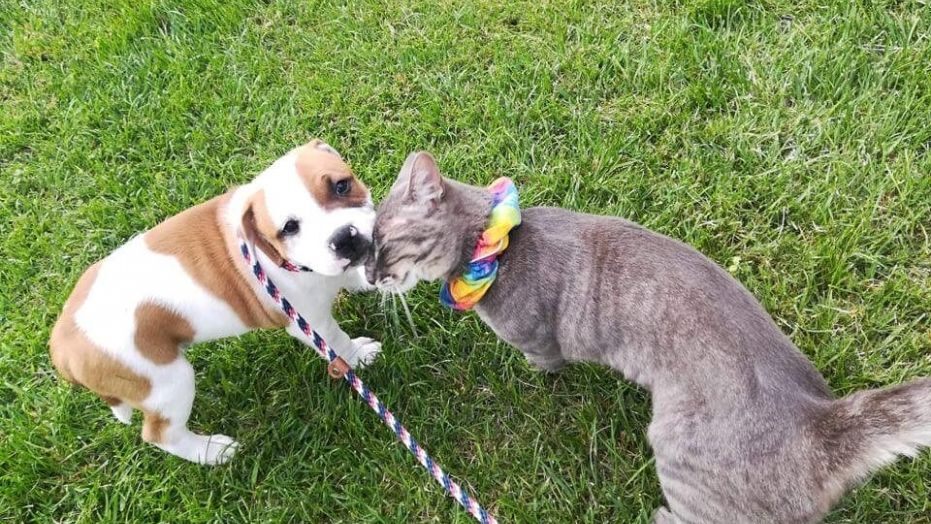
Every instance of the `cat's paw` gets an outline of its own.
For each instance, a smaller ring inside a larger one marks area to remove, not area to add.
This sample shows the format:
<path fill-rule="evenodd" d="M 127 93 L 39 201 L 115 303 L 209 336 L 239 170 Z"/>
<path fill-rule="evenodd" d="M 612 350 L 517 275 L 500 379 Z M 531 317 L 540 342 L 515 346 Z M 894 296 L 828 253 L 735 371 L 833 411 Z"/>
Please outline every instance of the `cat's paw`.
<path fill-rule="evenodd" d="M 660 507 L 655 511 L 653 519 L 653 524 L 680 524 L 681 521 L 672 513 L 664 507 Z"/>
<path fill-rule="evenodd" d="M 360 337 L 352 339 L 353 351 L 351 357 L 346 361 L 352 368 L 362 368 L 372 363 L 377 357 L 381 350 L 381 343 L 370 338 L 366 337 Z"/>
<path fill-rule="evenodd" d="M 566 362 L 560 355 L 549 355 L 531 354 L 527 353 L 525 357 L 530 365 L 537 370 L 548 373 L 555 373 L 561 370 L 565 366 Z"/>

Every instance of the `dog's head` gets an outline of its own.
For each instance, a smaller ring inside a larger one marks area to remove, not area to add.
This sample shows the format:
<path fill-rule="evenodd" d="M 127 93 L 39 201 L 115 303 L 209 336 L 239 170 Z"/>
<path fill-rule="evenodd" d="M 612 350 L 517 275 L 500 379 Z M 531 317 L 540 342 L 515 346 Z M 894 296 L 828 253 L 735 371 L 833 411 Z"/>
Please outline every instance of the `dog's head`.
<path fill-rule="evenodd" d="M 255 188 L 245 205 L 242 217 L 242 228 L 247 237 L 270 258 L 279 265 L 286 260 L 325 275 L 335 275 L 363 262 L 370 252 L 374 210 L 368 189 L 353 174 L 348 166 L 334 149 L 319 139 L 292 150 L 259 175 L 251 185 Z"/>

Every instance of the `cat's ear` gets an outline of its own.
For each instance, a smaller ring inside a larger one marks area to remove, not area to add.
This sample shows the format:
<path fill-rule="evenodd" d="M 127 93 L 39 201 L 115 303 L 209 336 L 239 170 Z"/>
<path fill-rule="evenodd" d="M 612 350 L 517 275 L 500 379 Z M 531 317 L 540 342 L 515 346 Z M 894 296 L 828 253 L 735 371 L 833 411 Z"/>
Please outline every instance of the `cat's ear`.
<path fill-rule="evenodd" d="M 435 159 L 428 152 L 422 151 L 409 154 L 399 175 L 398 182 L 404 184 L 409 199 L 419 203 L 438 203 L 442 198 L 445 191 L 444 182 Z"/>

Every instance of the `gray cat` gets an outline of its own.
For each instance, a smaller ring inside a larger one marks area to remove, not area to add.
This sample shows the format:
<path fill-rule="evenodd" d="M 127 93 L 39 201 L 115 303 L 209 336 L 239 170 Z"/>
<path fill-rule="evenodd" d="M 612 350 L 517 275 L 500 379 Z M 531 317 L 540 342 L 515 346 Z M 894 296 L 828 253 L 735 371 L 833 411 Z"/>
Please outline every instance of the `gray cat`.
<path fill-rule="evenodd" d="M 667 506 L 655 512 L 655 523 L 806 523 L 820 521 L 846 491 L 900 455 L 915 455 L 921 447 L 931 445 L 931 378 L 835 399 L 822 376 L 783 333 L 753 296 L 725 271 L 691 247 L 622 219 L 582 214 L 555 208 L 540 207 L 523 210 L 523 224 L 511 231 L 509 247 L 500 255 L 498 277 L 474 309 L 498 336 L 522 351 L 530 363 L 551 372 L 574 360 L 608 365 L 651 392 L 654 412 L 648 433 Z M 485 229 L 492 202 L 488 191 L 442 178 L 433 157 L 423 152 L 410 155 L 391 191 L 379 207 L 374 231 L 375 255 L 366 266 L 368 279 L 386 291 L 405 292 L 420 280 L 447 280 L 459 275 L 468 264 L 479 235 Z"/>

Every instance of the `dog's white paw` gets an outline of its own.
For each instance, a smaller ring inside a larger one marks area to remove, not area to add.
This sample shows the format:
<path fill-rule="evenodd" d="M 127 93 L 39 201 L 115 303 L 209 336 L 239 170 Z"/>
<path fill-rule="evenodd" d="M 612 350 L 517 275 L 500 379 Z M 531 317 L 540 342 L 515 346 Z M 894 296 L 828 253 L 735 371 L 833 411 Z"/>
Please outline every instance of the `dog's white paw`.
<path fill-rule="evenodd" d="M 381 350 L 381 343 L 370 338 L 366 337 L 360 337 L 352 339 L 353 349 L 353 354 L 347 362 L 352 368 L 362 368 L 372 363 L 377 357 Z"/>
<path fill-rule="evenodd" d="M 206 465 L 220 465 L 225 463 L 231 459 L 235 454 L 239 445 L 235 440 L 228 436 L 220 434 L 212 435 L 198 435 L 197 438 L 200 449 L 197 453 L 197 462 Z"/>
<path fill-rule="evenodd" d="M 235 454 L 239 444 L 230 437 L 222 434 L 206 435 L 196 434 L 185 430 L 182 434 L 168 443 L 152 442 L 155 446 L 171 454 L 198 464 L 211 466 L 227 463 Z"/>

